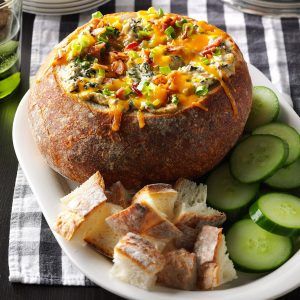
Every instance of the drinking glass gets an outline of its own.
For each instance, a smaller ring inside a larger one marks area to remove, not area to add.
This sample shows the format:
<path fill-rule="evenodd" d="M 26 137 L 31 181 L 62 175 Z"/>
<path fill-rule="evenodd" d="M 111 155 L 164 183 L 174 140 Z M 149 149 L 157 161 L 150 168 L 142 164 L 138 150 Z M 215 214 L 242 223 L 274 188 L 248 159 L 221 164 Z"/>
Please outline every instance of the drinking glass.
<path fill-rule="evenodd" d="M 20 82 L 20 29 L 22 14 L 22 0 L 0 0 L 0 102 L 6 100 L 17 88 Z"/>

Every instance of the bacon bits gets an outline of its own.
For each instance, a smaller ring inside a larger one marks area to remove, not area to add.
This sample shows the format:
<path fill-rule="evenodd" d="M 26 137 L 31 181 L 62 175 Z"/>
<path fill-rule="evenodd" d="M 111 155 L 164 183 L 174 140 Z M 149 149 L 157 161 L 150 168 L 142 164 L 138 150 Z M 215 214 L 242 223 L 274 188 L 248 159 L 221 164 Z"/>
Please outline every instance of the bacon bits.
<path fill-rule="evenodd" d="M 101 44 L 97 44 L 93 46 L 88 49 L 88 54 L 92 55 L 92 56 L 97 58 L 99 62 L 101 59 L 101 53 L 102 49 L 106 48 L 105 47 L 105 43 L 99 43 Z"/>
<path fill-rule="evenodd" d="M 116 60 L 118 61 L 113 61 L 111 64 L 111 69 L 115 74 L 120 75 L 124 74 L 126 70 L 126 66 L 122 60 Z"/>
<path fill-rule="evenodd" d="M 216 47 L 220 46 L 223 41 L 223 38 L 222 37 L 218 37 L 214 42 L 207 46 L 202 50 L 201 55 L 205 56 L 210 55 L 214 54 L 213 53 L 216 49 Z"/>

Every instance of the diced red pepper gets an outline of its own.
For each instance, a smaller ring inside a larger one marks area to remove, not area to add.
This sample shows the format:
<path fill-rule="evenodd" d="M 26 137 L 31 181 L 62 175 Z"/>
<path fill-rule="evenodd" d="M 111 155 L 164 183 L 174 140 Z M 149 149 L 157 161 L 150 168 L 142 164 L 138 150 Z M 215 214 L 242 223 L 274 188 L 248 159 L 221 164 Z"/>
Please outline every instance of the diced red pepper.
<path fill-rule="evenodd" d="M 137 42 L 133 42 L 129 44 L 125 47 L 125 50 L 131 50 L 136 49 L 139 45 L 139 43 Z"/>
<path fill-rule="evenodd" d="M 137 89 L 138 84 L 134 83 L 132 85 L 132 89 L 138 96 L 142 96 L 142 92 L 141 91 Z"/>

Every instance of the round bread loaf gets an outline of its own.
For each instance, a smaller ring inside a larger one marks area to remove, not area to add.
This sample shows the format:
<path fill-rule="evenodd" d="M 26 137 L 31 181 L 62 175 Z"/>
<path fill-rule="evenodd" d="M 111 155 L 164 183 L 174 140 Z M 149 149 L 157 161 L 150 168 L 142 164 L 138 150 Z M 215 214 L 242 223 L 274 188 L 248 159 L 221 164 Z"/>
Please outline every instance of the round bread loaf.
<path fill-rule="evenodd" d="M 147 11 L 107 15 L 95 14 L 91 21 L 76 30 L 55 47 L 39 70 L 31 90 L 28 109 L 30 126 L 37 145 L 50 166 L 65 177 L 80 183 L 99 170 L 108 186 L 119 180 L 128 188 L 136 188 L 152 182 L 172 182 L 180 177 L 193 178 L 201 176 L 219 163 L 234 145 L 241 134 L 250 111 L 252 100 L 252 85 L 247 66 L 239 49 L 229 35 L 212 25 L 174 14 L 164 14 L 161 10 L 157 11 L 152 8 Z"/>

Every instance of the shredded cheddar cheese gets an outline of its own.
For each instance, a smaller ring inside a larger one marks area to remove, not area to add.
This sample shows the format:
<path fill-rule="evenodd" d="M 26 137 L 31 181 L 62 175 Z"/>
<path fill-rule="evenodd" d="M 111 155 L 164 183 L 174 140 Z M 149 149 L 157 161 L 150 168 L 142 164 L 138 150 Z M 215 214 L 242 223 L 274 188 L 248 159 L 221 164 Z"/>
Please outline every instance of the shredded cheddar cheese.
<path fill-rule="evenodd" d="M 161 111 L 165 108 L 167 113 L 169 107 L 180 109 L 191 106 L 196 106 L 205 111 L 208 111 L 202 102 L 210 92 L 214 84 L 219 83 L 230 101 L 234 115 L 238 114 L 234 96 L 223 78 L 229 78 L 235 71 L 235 45 L 227 34 L 214 26 L 202 21 L 196 21 L 192 19 L 172 14 L 162 13 L 151 7 L 148 11 L 140 11 L 128 18 L 124 18 L 119 14 L 107 15 L 93 18 L 86 26 L 76 32 L 64 47 L 57 54 L 52 64 L 56 68 L 60 81 L 66 92 L 78 97 L 81 101 L 91 101 L 110 110 L 112 117 L 112 130 L 117 131 L 120 127 L 122 115 L 128 112 L 137 111 L 138 123 L 141 129 L 146 125 L 144 116 L 146 112 L 156 113 L 157 108 Z"/>

